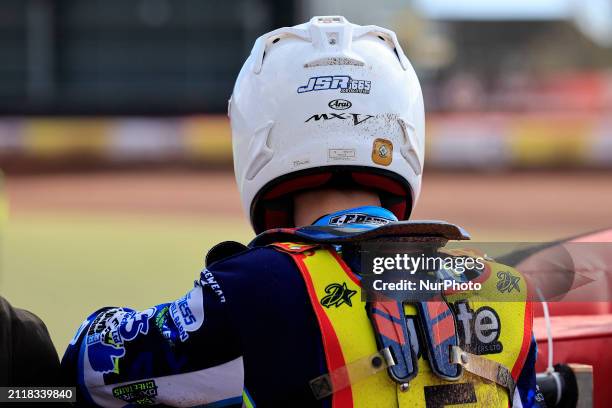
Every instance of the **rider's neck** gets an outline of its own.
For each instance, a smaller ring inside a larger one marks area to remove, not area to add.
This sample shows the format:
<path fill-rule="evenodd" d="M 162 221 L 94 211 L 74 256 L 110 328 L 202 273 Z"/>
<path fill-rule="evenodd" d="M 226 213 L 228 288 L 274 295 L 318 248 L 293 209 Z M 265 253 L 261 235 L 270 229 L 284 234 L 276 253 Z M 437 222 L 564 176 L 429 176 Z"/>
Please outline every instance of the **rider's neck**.
<path fill-rule="evenodd" d="M 296 226 L 310 225 L 319 218 L 324 215 L 338 211 L 363 206 L 380 206 L 381 204 L 378 194 L 372 191 L 362 190 L 315 189 L 302 192 L 296 193 L 294 197 L 294 220 Z"/>

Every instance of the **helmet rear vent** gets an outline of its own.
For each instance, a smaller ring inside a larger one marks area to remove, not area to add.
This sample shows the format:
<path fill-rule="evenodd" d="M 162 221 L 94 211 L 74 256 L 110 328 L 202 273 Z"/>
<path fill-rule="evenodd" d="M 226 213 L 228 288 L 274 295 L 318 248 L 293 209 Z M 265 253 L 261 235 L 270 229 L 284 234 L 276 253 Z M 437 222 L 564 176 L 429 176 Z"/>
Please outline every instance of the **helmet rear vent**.
<path fill-rule="evenodd" d="M 377 33 L 376 35 L 377 37 L 391 48 L 393 49 L 393 51 L 397 58 L 401 65 L 402 63 L 402 59 L 400 55 L 393 39 L 386 36 L 386 34 L 381 33 Z"/>
<path fill-rule="evenodd" d="M 306 68 L 321 66 L 338 65 L 347 65 L 360 66 L 364 66 L 365 64 L 364 62 L 353 58 L 343 56 L 341 57 L 326 57 L 305 63 L 304 66 Z"/>

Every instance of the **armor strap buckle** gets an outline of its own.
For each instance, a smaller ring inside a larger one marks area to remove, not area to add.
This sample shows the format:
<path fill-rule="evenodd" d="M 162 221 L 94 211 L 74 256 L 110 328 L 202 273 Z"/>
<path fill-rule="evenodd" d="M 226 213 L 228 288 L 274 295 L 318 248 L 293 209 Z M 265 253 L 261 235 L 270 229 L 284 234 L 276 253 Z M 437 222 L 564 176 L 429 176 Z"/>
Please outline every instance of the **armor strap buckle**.
<path fill-rule="evenodd" d="M 509 369 L 502 364 L 478 355 L 472 354 L 462 350 L 459 346 L 451 346 L 451 363 L 461 365 L 466 371 L 485 379 L 493 382 L 503 387 L 508 391 L 510 400 L 512 400 L 516 385 Z"/>
<path fill-rule="evenodd" d="M 368 377 L 396 364 L 388 347 L 374 353 L 351 362 L 328 373 L 312 379 L 309 383 L 312 390 L 317 400 L 327 397 Z"/>

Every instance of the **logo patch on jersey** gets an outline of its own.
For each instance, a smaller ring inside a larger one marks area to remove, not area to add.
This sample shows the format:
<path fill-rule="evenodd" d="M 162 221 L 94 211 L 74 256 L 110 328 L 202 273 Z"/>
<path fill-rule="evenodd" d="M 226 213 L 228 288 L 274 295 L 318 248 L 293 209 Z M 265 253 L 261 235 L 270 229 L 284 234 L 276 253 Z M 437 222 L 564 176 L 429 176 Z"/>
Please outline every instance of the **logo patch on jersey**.
<path fill-rule="evenodd" d="M 498 340 L 501 333 L 501 321 L 498 314 L 493 308 L 486 306 L 480 307 L 474 312 L 470 307 L 467 301 L 455 302 L 454 306 L 458 323 L 459 338 L 464 350 L 477 355 L 496 354 L 503 352 L 503 344 Z"/>
<path fill-rule="evenodd" d="M 344 304 L 346 304 L 352 308 L 352 304 L 351 297 L 355 295 L 357 292 L 348 288 L 346 283 L 338 284 L 340 283 L 333 283 L 328 285 L 325 289 L 327 295 L 322 298 L 320 302 L 324 307 L 329 308 L 333 306 L 338 307 Z"/>
<path fill-rule="evenodd" d="M 210 287 L 214 291 L 218 297 L 220 302 L 223 303 L 226 301 L 224 293 L 220 286 L 217 282 L 214 276 L 208 269 L 204 269 L 201 273 L 200 279 L 200 283 L 203 287 L 206 286 Z"/>
<path fill-rule="evenodd" d="M 169 308 L 170 303 L 161 309 L 155 316 L 155 324 L 159 331 L 163 336 L 167 340 L 172 344 L 177 340 L 177 331 L 173 330 L 175 325 L 170 315 Z"/>
<path fill-rule="evenodd" d="M 151 405 L 155 404 L 155 399 L 157 396 L 157 386 L 154 380 L 148 380 L 144 381 L 117 386 L 112 389 L 113 396 L 130 404 L 139 405 Z"/>
<path fill-rule="evenodd" d="M 371 89 L 371 81 L 363 80 L 357 80 L 345 75 L 338 75 L 334 76 L 330 76 L 310 77 L 307 84 L 297 88 L 297 93 L 305 93 L 315 91 L 330 90 L 339 89 L 341 93 L 356 93 L 369 94 Z"/>
<path fill-rule="evenodd" d="M 392 221 L 385 218 L 370 215 L 362 213 L 348 213 L 329 218 L 329 225 L 336 226 L 350 224 L 356 224 L 383 225 L 387 224 Z"/>
<path fill-rule="evenodd" d="M 393 143 L 386 139 L 378 138 L 373 141 L 372 156 L 372 161 L 377 164 L 387 166 L 391 164 L 393 156 L 392 157 L 393 149 Z"/>
<path fill-rule="evenodd" d="M 510 272 L 506 271 L 501 271 L 497 272 L 498 279 L 497 286 L 497 290 L 501 293 L 512 293 L 514 289 L 518 292 L 520 292 L 519 282 L 520 278 L 511 274 Z"/>
<path fill-rule="evenodd" d="M 202 287 L 196 286 L 188 293 L 183 297 L 177 300 L 170 305 L 169 310 L 173 321 L 179 332 L 179 337 L 182 342 L 189 338 L 189 332 L 194 332 L 200 328 L 204 320 L 204 313 L 202 291 Z"/>
<path fill-rule="evenodd" d="M 99 314 L 90 327 L 86 338 L 87 350 L 87 356 L 94 371 L 106 373 L 110 372 L 119 373 L 119 361 L 125 354 L 124 342 L 133 340 L 140 334 L 147 334 L 149 327 L 149 319 L 156 314 L 157 309 L 153 307 L 140 312 L 121 309 L 121 308 L 110 309 Z"/>

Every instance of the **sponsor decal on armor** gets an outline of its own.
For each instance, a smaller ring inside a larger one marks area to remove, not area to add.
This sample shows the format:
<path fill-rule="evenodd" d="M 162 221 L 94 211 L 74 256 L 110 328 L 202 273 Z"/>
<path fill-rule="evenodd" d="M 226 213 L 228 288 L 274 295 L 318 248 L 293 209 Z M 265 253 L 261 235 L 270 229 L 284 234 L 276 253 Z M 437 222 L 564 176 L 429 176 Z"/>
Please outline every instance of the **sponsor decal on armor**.
<path fill-rule="evenodd" d="M 372 156 L 372 161 L 377 164 L 387 166 L 391 164 L 393 156 L 392 157 L 393 149 L 393 143 L 386 139 L 378 138 L 373 141 Z"/>
<path fill-rule="evenodd" d="M 495 354 L 503 352 L 503 345 L 498 340 L 501 333 L 501 322 L 498 314 L 493 308 L 486 306 L 478 308 L 475 312 L 471 310 L 467 301 L 462 301 L 454 303 L 456 318 L 459 322 L 458 327 L 460 341 L 464 350 L 477 355 Z"/>
<path fill-rule="evenodd" d="M 114 397 L 122 400 L 130 404 L 137 405 L 151 405 L 155 404 L 155 399 L 157 396 L 157 386 L 154 380 L 148 380 L 144 381 L 117 386 L 112 389 L 112 393 Z"/>
<path fill-rule="evenodd" d="M 311 77 L 306 84 L 297 88 L 297 93 L 305 93 L 315 91 L 332 90 L 339 89 L 341 93 L 356 93 L 369 94 L 371 89 L 371 81 L 354 79 L 349 76 L 343 75 L 338 75 L 334 76 L 329 76 Z"/>
<path fill-rule="evenodd" d="M 510 272 L 506 271 L 500 271 L 496 273 L 498 278 L 497 286 L 497 290 L 501 293 L 510 293 L 514 291 L 520 292 L 519 282 L 520 278 L 511 274 Z"/>
<path fill-rule="evenodd" d="M 332 283 L 325 288 L 325 292 L 327 295 L 322 298 L 320 302 L 324 307 L 329 308 L 333 306 L 338 307 L 344 304 L 346 304 L 351 307 L 352 307 L 351 297 L 355 295 L 357 292 L 348 288 L 346 283 L 338 284 L 340 283 Z"/>
<path fill-rule="evenodd" d="M 321 114 L 315 114 L 306 119 L 305 124 L 313 120 L 316 122 L 321 120 L 326 121 L 338 119 L 343 120 L 351 119 L 354 126 L 360 125 L 368 120 L 375 115 L 360 114 L 354 113 L 323 113 Z"/>
<path fill-rule="evenodd" d="M 343 99 L 336 99 L 329 102 L 328 105 L 331 109 L 338 110 L 344 110 L 348 109 L 352 107 L 352 103 L 350 101 Z"/>
<path fill-rule="evenodd" d="M 204 319 L 204 315 L 202 291 L 202 287 L 196 286 L 188 293 L 183 297 L 177 300 L 170 305 L 169 310 L 173 321 L 179 332 L 179 337 L 182 342 L 189 338 L 189 332 L 194 332 L 200 328 Z"/>
<path fill-rule="evenodd" d="M 352 224 L 362 224 L 379 225 L 383 225 L 387 224 L 391 221 L 385 218 L 374 216 L 362 213 L 347 213 L 337 216 L 331 217 L 329 221 L 329 225 L 337 226 L 341 225 Z"/>

